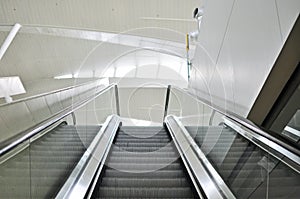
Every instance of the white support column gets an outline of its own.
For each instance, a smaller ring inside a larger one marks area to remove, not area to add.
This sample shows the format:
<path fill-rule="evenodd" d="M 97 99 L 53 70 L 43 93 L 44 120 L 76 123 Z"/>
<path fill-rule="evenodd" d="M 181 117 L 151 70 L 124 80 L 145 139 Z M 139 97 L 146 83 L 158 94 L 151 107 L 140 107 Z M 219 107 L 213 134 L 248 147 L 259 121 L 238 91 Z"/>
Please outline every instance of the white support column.
<path fill-rule="evenodd" d="M 7 50 L 13 40 L 18 32 L 22 26 L 20 24 L 16 23 L 11 30 L 9 34 L 2 45 L 0 49 L 0 61 Z"/>

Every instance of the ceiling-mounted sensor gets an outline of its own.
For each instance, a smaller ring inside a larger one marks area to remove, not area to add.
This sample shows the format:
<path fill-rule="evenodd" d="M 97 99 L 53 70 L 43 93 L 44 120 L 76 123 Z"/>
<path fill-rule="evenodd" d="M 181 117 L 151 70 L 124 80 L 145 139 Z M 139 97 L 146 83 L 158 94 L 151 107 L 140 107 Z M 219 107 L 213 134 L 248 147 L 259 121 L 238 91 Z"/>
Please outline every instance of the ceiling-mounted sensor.
<path fill-rule="evenodd" d="M 197 19 L 203 16 L 204 9 L 203 8 L 203 7 L 199 8 L 195 8 L 193 14 L 193 18 Z"/>

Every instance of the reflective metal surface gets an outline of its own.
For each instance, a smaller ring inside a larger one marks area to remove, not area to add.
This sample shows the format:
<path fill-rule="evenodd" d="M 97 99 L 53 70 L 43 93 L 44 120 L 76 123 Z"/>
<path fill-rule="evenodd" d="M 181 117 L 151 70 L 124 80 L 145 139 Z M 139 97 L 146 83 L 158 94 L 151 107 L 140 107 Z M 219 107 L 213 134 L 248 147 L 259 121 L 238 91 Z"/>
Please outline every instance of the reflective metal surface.
<path fill-rule="evenodd" d="M 165 118 L 167 116 L 169 103 L 170 99 L 170 95 L 171 87 L 170 85 L 167 87 L 166 98 L 164 110 L 164 117 L 162 118 Z"/>
<path fill-rule="evenodd" d="M 299 168 L 290 168 L 293 164 L 285 162 L 289 160 L 281 154 L 273 152 L 271 147 L 263 145 L 253 137 L 246 138 L 241 134 L 237 133 L 237 131 L 243 131 L 248 132 L 244 129 L 235 127 L 235 129 L 227 123 L 223 123 L 220 125 L 209 126 L 205 125 L 201 126 L 185 126 L 188 132 L 210 163 L 212 167 L 211 169 L 216 171 L 221 176 L 223 180 L 237 198 L 273 198 L 274 196 L 278 196 L 286 198 L 293 198 L 299 194 L 300 179 L 299 176 Z"/>
<path fill-rule="evenodd" d="M 117 115 L 121 116 L 120 115 L 120 106 L 119 97 L 119 93 L 117 85 L 115 85 L 115 95 L 116 105 L 116 109 Z"/>
<path fill-rule="evenodd" d="M 166 124 L 177 147 L 186 166 L 192 176 L 194 184 L 199 189 L 197 190 L 203 189 L 199 192 L 200 196 L 202 191 L 205 194 L 207 198 L 235 198 L 235 197 L 219 175 L 212 166 L 193 139 L 189 134 L 185 128 L 181 123 L 175 116 L 170 115 L 165 118 Z"/>
<path fill-rule="evenodd" d="M 21 102 L 26 101 L 40 97 L 48 95 L 55 93 L 58 93 L 63 91 L 70 90 L 70 89 L 79 87 L 90 84 L 96 81 L 93 81 L 95 80 L 91 81 L 90 81 L 76 85 L 70 86 L 65 88 L 59 89 L 52 91 L 36 95 L 24 98 L 17 100 L 14 101 L 8 104 L 1 104 L 0 107 L 10 105 L 14 103 L 18 103 Z"/>
<path fill-rule="evenodd" d="M 96 136 L 91 144 L 82 157 L 64 185 L 55 198 L 84 198 L 92 180 L 98 181 L 94 178 L 95 172 L 101 171 L 105 161 L 111 145 L 114 137 L 120 124 L 120 119 L 117 115 L 109 116 L 97 135 Z"/>
<path fill-rule="evenodd" d="M 300 152 L 299 150 L 272 136 L 251 122 L 244 118 L 241 118 L 235 115 L 230 113 L 227 111 L 220 110 L 207 102 L 205 102 L 192 94 L 187 92 L 184 90 L 180 88 L 176 87 L 172 87 L 172 88 L 180 91 L 190 96 L 214 111 L 228 118 L 232 121 L 246 128 L 247 128 L 247 134 L 251 134 L 253 136 L 257 137 L 258 140 L 266 145 L 269 145 L 269 143 L 273 143 L 269 146 L 271 147 L 276 151 L 283 154 L 285 156 L 293 161 L 298 164 L 300 164 L 300 157 L 299 159 Z M 236 132 L 240 133 L 239 131 Z"/>
<path fill-rule="evenodd" d="M 15 139 L 11 140 L 2 147 L 0 151 L 0 156 L 1 156 L 9 151 L 21 143 L 29 139 L 44 129 L 58 121 L 70 114 L 76 110 L 82 107 L 98 97 L 99 96 L 105 92 L 109 90 L 115 86 L 114 84 L 111 85 L 101 90 L 96 94 L 88 99 L 86 99 L 76 103 L 69 107 L 64 109 L 57 114 L 45 120 L 33 127 L 20 133 L 23 137 L 18 137 Z"/>

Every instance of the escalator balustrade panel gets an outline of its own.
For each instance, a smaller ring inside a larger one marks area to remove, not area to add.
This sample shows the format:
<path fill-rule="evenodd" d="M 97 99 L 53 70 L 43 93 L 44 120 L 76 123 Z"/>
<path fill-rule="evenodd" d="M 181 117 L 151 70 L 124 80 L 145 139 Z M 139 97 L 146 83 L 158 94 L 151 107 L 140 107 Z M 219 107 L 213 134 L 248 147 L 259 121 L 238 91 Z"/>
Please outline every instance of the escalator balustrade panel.
<path fill-rule="evenodd" d="M 59 190 L 73 170 L 77 163 L 80 159 L 88 146 L 92 141 L 95 136 L 100 129 L 100 126 L 73 126 L 62 124 L 43 136 L 31 143 L 29 147 L 8 160 L 1 164 L 0 173 L 1 178 L 0 185 L 0 198 L 53 198 Z"/>
<path fill-rule="evenodd" d="M 237 198 L 299 198 L 300 194 L 300 175 L 295 171 L 271 155 L 267 153 L 240 135 L 232 129 L 226 126 L 192 127 L 186 127 L 188 131 L 207 158 Z"/>

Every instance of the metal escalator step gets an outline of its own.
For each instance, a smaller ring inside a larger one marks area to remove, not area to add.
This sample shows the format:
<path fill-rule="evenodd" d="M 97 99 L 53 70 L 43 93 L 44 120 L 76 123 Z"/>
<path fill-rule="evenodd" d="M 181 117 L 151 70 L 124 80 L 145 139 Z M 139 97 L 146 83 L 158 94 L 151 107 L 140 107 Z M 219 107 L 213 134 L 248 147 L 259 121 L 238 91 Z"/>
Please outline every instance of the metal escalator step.
<path fill-rule="evenodd" d="M 93 136 L 83 136 L 77 135 L 73 137 L 68 136 L 62 137 L 64 136 L 57 136 L 47 137 L 45 140 L 45 141 L 50 142 L 57 142 L 68 141 L 72 142 L 73 141 L 82 142 L 83 139 L 92 139 L 95 137 Z M 78 137 L 79 136 L 81 137 Z"/>
<path fill-rule="evenodd" d="M 254 193 L 252 189 L 244 188 L 240 188 L 237 193 L 236 196 L 237 194 L 240 198 L 244 198 L 246 197 L 255 199 L 258 198 L 276 198 L 280 199 L 284 198 L 293 199 L 298 199 L 299 197 L 299 187 L 297 186 L 293 186 L 289 187 L 285 187 L 281 189 L 269 187 L 265 187 L 261 189 L 257 189 Z M 250 195 L 250 197 L 247 196 Z"/>
<path fill-rule="evenodd" d="M 165 178 L 163 179 L 157 178 L 112 178 L 104 177 L 102 180 L 101 185 L 104 186 L 126 187 L 186 187 L 190 186 L 190 185 L 186 178 L 175 178 L 177 179 L 171 178 Z"/>
<path fill-rule="evenodd" d="M 243 154 L 246 156 L 256 153 L 253 151 L 245 152 L 242 150 L 243 151 L 238 151 L 234 150 L 236 151 L 231 151 L 226 154 L 226 158 L 229 157 L 233 158 L 237 158 L 241 157 L 242 153 Z M 217 151 L 213 153 L 217 154 L 215 155 L 225 154 L 221 151 Z M 210 157 L 211 155 L 210 153 L 208 156 L 209 159 L 213 159 L 214 158 Z"/>
<path fill-rule="evenodd" d="M 65 143 L 65 145 L 61 144 L 57 145 L 55 144 L 51 145 L 51 144 L 47 146 L 43 145 L 36 145 L 31 147 L 31 150 L 58 150 L 62 151 L 67 150 L 74 150 L 87 148 L 81 143 L 72 143 L 74 144 L 69 143 Z"/>
<path fill-rule="evenodd" d="M 114 149 L 116 151 L 121 151 L 138 152 L 145 152 L 162 151 L 173 151 L 174 149 L 174 148 L 166 146 L 162 148 L 160 147 L 119 147 L 115 146 Z"/>
<path fill-rule="evenodd" d="M 2 191 L 1 189 L 1 198 L 40 198 L 48 198 L 52 196 L 53 198 L 52 194 L 44 194 L 52 191 L 50 187 L 48 186 L 38 186 L 34 188 L 29 186 L 23 185 L 24 186 L 13 187 L 15 186 L 8 187 L 4 187 Z M 13 193 L 13 197 L 12 197 L 12 193 Z"/>
<path fill-rule="evenodd" d="M 108 158 L 107 162 L 112 163 L 169 163 L 176 162 L 177 160 L 177 158 L 171 158 L 167 157 L 163 158 L 154 157 L 150 158 L 150 157 L 145 158 L 141 157 L 138 158 L 134 157 L 108 157 Z"/>
<path fill-rule="evenodd" d="M 4 177 L 0 179 L 1 183 L 1 185 L 10 186 L 21 186 L 19 187 L 29 186 L 31 182 L 38 182 L 44 186 L 51 186 L 58 181 L 62 183 L 63 183 L 63 180 L 58 180 L 56 176 L 47 176 L 47 178 L 45 178 L 41 176 L 30 176 L 29 169 L 28 172 L 24 172 L 22 176 L 14 176 Z M 62 177 L 67 177 L 65 176 L 64 176 Z"/>
<path fill-rule="evenodd" d="M 62 168 L 66 169 L 68 168 L 72 169 L 74 167 L 74 163 L 66 162 L 32 162 L 30 163 L 30 167 L 31 169 L 42 168 L 54 168 L 52 169 L 58 168 Z M 18 168 L 24 168 L 24 164 L 28 163 L 29 165 L 29 162 L 23 163 L 25 162 L 16 162 L 15 164 L 14 162 L 13 168 L 17 169 Z"/>
<path fill-rule="evenodd" d="M 154 172 L 140 173 L 121 172 L 116 170 L 111 169 L 107 169 L 104 176 L 107 177 L 129 177 L 146 178 L 144 177 L 151 178 L 170 178 L 185 177 L 185 172 L 184 174 L 183 170 L 159 170 Z"/>
<path fill-rule="evenodd" d="M 112 151 L 110 154 L 111 157 L 119 157 L 117 156 L 126 157 L 158 157 L 158 158 L 161 157 L 179 157 L 179 154 L 174 151 L 164 152 L 166 151 L 162 151 L 150 152 L 152 153 L 147 152 L 143 153 L 144 152 L 139 152 L 117 151 Z"/>
<path fill-rule="evenodd" d="M 172 197 L 172 198 L 193 197 L 193 193 L 191 189 L 189 187 L 187 188 L 177 188 L 179 187 L 173 188 L 169 188 L 163 187 L 165 188 L 149 187 L 101 187 L 99 190 L 99 195 L 102 197 L 130 197 L 134 196 L 135 197 L 139 197 L 156 198 Z"/>
<path fill-rule="evenodd" d="M 117 133 L 120 135 L 130 135 L 134 137 L 136 135 L 142 135 L 140 136 L 147 135 L 154 135 L 154 136 L 156 135 L 161 136 L 159 135 L 163 136 L 167 136 L 169 135 L 165 132 L 167 131 L 157 131 L 159 130 L 151 131 L 145 131 L 139 130 L 133 131 L 129 130 L 131 131 L 126 131 L 122 130 L 122 127 L 121 130 Z"/>
<path fill-rule="evenodd" d="M 200 149 L 204 152 L 208 152 L 210 153 L 215 152 L 213 153 L 224 152 L 227 148 L 228 147 L 216 146 L 218 145 L 214 146 L 213 148 L 209 147 L 205 147 L 201 146 Z M 245 150 L 246 146 L 240 146 L 238 147 L 233 147 L 231 148 L 232 152 L 243 152 Z"/>
<path fill-rule="evenodd" d="M 215 149 L 215 147 L 227 149 L 230 148 L 243 148 L 247 147 L 248 144 L 244 142 L 234 142 L 236 143 L 228 142 L 219 142 L 219 140 L 218 140 L 214 142 L 207 142 L 206 140 L 206 146 L 201 145 L 201 148 L 205 148 L 207 147 L 205 146 L 211 147 L 210 145 L 213 145 L 214 147 Z"/>
<path fill-rule="evenodd" d="M 243 168 L 244 170 L 243 164 L 244 166 L 244 163 L 236 163 L 238 164 L 230 163 L 225 163 L 227 164 L 223 164 L 219 166 L 219 170 L 221 171 L 232 170 L 237 167 L 239 168 Z M 257 167 L 258 166 L 257 162 L 250 162 L 250 161 L 246 163 L 247 164 L 247 168 L 252 169 Z"/>
<path fill-rule="evenodd" d="M 165 129 L 163 127 L 159 126 L 151 126 L 147 127 L 139 126 L 122 126 L 121 131 L 144 131 L 142 132 L 149 131 L 164 131 L 165 133 Z"/>
<path fill-rule="evenodd" d="M 237 162 L 238 161 L 244 161 L 242 162 L 246 161 L 244 162 L 248 161 L 255 162 L 255 161 L 246 156 L 239 156 L 237 152 L 236 155 L 236 157 L 230 156 L 229 157 L 227 153 L 226 156 L 224 160 L 222 161 L 225 163 L 231 164 L 232 162 L 232 164 Z M 260 157 L 258 153 L 256 152 L 258 151 L 253 151 L 253 153 L 248 153 L 254 156 L 257 156 L 258 158 Z M 210 156 L 213 156 L 211 154 L 210 154 Z M 217 153 L 216 156 L 218 155 Z M 211 157 L 209 157 L 211 158 L 213 157 Z M 257 160 L 256 161 L 257 163 Z"/>
<path fill-rule="evenodd" d="M 65 125 L 61 125 L 31 143 L 30 147 L 7 161 L 1 165 L 0 176 L 1 185 L 6 185 L 4 186 L 0 186 L 0 198 L 52 198 L 69 175 L 86 149 L 84 143 L 88 140 L 92 140 L 100 128 L 84 128 L 80 133 L 84 132 L 84 139 L 80 138 L 77 129 L 73 127 Z M 27 195 L 28 191 L 32 195 Z"/>
<path fill-rule="evenodd" d="M 132 139 L 130 138 L 135 139 L 149 139 L 153 138 L 158 139 L 170 139 L 170 137 L 166 135 L 160 134 L 162 135 L 154 134 L 121 134 L 123 135 L 119 135 L 117 139 Z"/>
<path fill-rule="evenodd" d="M 282 188 L 274 187 L 269 187 L 268 192 L 268 198 L 276 198 L 280 199 L 284 198 L 293 199 L 299 199 L 300 192 L 299 187 L 300 186 L 291 186 Z M 267 189 L 265 188 L 266 189 L 261 189 L 256 191 L 250 198 L 263 198 L 267 196 Z"/>
<path fill-rule="evenodd" d="M 146 139 L 144 140 L 151 139 L 159 139 L 168 140 L 169 143 L 170 139 L 168 136 L 161 136 L 163 135 L 159 136 L 155 135 L 156 136 L 149 135 L 139 136 L 123 135 L 119 135 L 116 140 L 116 141 L 120 139 L 121 140 L 125 139 L 124 140 L 132 139 L 141 140 Z"/>
<path fill-rule="evenodd" d="M 68 170 L 64 170 L 59 168 L 52 169 L 54 168 L 46 168 L 44 169 L 34 169 L 30 170 L 30 175 L 33 177 L 41 177 L 56 176 L 60 176 L 64 173 L 71 173 L 72 171 L 72 169 Z M 17 168 L 19 169 L 7 169 L 5 173 L 1 175 L 3 175 L 3 177 L 16 176 L 21 176 L 25 174 L 23 173 L 29 171 L 25 169 L 26 170 L 21 169 Z M 47 171 L 44 170 L 47 169 Z"/>
<path fill-rule="evenodd" d="M 161 127 L 157 128 L 133 127 L 121 127 L 121 129 L 118 133 L 109 154 L 99 187 L 93 191 L 93 198 L 106 198 L 104 197 L 116 198 L 194 198 L 194 191 L 191 187 L 191 183 L 187 177 L 182 164 L 179 160 L 180 157 L 176 150 L 174 143 L 170 142 L 170 138 L 165 130 Z"/>
<path fill-rule="evenodd" d="M 120 163 L 107 163 L 106 165 L 111 168 L 114 168 L 122 171 L 127 170 L 125 171 L 130 172 L 148 171 L 155 171 L 159 169 L 170 170 L 178 170 L 182 169 L 182 165 L 178 164 L 180 163 L 176 163 L 168 164 L 170 163 L 165 164 L 157 163 L 159 164 L 147 163 L 140 164 L 130 163 L 126 164 Z"/>
<path fill-rule="evenodd" d="M 145 142 L 160 143 L 166 143 L 170 142 L 170 139 L 166 138 L 160 138 L 162 139 L 158 138 L 152 137 L 150 138 L 131 138 L 133 139 L 125 138 L 118 138 L 115 143 L 128 142 L 133 142 L 131 143 L 140 142 Z"/>
<path fill-rule="evenodd" d="M 120 147 L 164 147 L 169 145 L 169 143 L 149 143 L 141 142 L 139 143 L 124 142 L 120 143 L 115 144 Z"/>
<path fill-rule="evenodd" d="M 44 139 L 43 142 L 42 140 L 40 144 L 42 145 L 49 146 L 47 145 L 56 146 L 69 146 L 80 145 L 78 146 L 82 145 L 82 140 L 78 138 L 77 140 L 73 139 L 70 140 L 66 139 L 61 139 L 58 141 L 59 140 L 55 141 L 50 141 L 46 139 Z"/>
<path fill-rule="evenodd" d="M 147 135 L 166 135 L 166 132 L 164 131 L 126 131 L 120 130 L 119 133 L 121 135 L 133 135 L 131 136 L 138 135 L 142 135 L 140 136 Z"/>
<path fill-rule="evenodd" d="M 45 155 L 50 156 L 72 156 L 81 155 L 85 150 L 81 148 L 82 149 L 74 150 L 67 150 L 63 151 L 57 150 L 44 150 L 34 151 L 30 151 L 30 155 L 33 156 L 37 157 L 38 156 L 47 156 Z"/>

